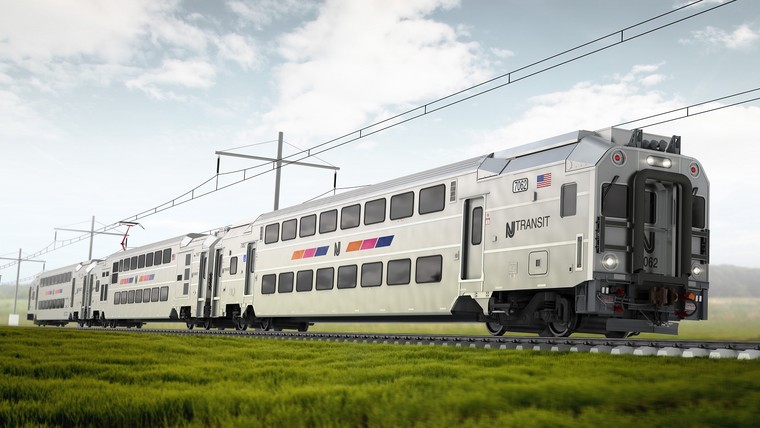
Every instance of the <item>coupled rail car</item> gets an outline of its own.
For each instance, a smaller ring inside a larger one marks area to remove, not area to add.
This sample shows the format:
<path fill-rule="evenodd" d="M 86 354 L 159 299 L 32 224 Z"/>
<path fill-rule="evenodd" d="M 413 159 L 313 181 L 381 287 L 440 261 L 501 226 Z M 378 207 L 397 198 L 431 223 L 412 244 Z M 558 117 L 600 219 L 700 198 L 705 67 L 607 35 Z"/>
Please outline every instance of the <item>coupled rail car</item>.
<path fill-rule="evenodd" d="M 60 325 L 71 322 L 87 325 L 139 327 L 148 322 L 180 322 L 192 327 L 287 329 L 304 330 L 318 322 L 446 321 L 483 323 L 491 334 L 500 335 L 508 331 L 537 333 L 544 336 L 566 336 L 574 332 L 598 333 L 617 338 L 640 332 L 677 334 L 678 320 L 707 320 L 709 280 L 709 182 L 699 161 L 681 154 L 681 137 L 652 135 L 636 130 L 611 128 L 596 132 L 580 131 L 399 178 L 358 190 L 259 215 L 255 220 L 207 234 L 190 234 L 40 274 L 30 292 L 28 317 L 39 325 Z"/>

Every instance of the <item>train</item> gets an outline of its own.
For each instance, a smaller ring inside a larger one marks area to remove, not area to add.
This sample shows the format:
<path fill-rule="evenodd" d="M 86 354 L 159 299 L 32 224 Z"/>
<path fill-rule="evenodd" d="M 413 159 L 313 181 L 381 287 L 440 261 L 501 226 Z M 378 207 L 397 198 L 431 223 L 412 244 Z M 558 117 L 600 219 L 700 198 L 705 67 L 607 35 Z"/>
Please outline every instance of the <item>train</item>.
<path fill-rule="evenodd" d="M 186 327 L 306 331 L 317 322 L 479 322 L 493 335 L 515 332 L 562 338 L 576 332 L 622 338 L 643 332 L 677 334 L 679 322 L 708 318 L 709 264 L 709 181 L 699 161 L 681 154 L 681 138 L 612 127 L 597 131 L 581 130 L 409 175 L 352 191 L 261 214 L 253 220 L 205 233 L 192 233 L 42 273 L 33 280 L 28 303 L 28 319 L 39 325 L 138 327 L 155 322 L 185 323 Z"/>

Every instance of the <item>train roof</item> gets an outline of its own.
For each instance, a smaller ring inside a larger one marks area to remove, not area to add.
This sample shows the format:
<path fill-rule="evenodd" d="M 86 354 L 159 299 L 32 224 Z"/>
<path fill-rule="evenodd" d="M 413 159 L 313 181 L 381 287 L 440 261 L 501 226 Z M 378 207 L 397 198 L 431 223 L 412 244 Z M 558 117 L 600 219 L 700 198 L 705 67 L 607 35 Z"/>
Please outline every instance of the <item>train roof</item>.
<path fill-rule="evenodd" d="M 268 221 L 275 218 L 285 217 L 311 210 L 342 203 L 346 201 L 365 198 L 397 189 L 401 189 L 417 185 L 422 185 L 438 180 L 442 180 L 470 172 L 477 172 L 479 179 L 507 172 L 550 163 L 561 160 L 569 160 L 571 169 L 594 165 L 608 149 L 614 146 L 630 145 L 631 136 L 637 131 L 611 127 L 596 131 L 580 130 L 503 150 L 394 179 L 337 195 L 311 201 L 274 211 L 262 214 L 252 222 L 237 224 L 233 228 L 249 225 L 261 221 Z M 669 138 L 647 134 L 641 134 L 651 140 Z"/>

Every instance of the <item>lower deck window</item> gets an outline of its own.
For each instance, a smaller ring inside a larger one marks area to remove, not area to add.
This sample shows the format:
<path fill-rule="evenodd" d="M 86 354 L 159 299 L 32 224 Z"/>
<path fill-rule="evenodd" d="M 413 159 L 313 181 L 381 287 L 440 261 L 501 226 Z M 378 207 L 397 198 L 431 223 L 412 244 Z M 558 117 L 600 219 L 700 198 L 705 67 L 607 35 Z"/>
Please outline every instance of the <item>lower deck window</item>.
<path fill-rule="evenodd" d="M 435 256 L 420 257 L 416 260 L 415 283 L 434 283 L 441 282 L 442 274 L 442 256 L 436 254 Z"/>
<path fill-rule="evenodd" d="M 374 262 L 372 263 L 366 263 L 362 265 L 361 272 L 361 287 L 373 287 L 380 286 L 382 282 L 383 274 L 383 262 Z"/>
<path fill-rule="evenodd" d="M 272 274 L 262 276 L 262 288 L 261 290 L 262 294 L 274 294 L 276 287 L 276 275 Z"/>
<path fill-rule="evenodd" d="M 402 285 L 409 284 L 410 280 L 411 266 L 411 259 L 401 259 L 399 260 L 392 260 L 388 262 L 387 283 L 389 285 Z"/>
<path fill-rule="evenodd" d="M 296 291 L 299 292 L 311 291 L 313 287 L 313 270 L 306 270 L 304 271 L 298 271 L 296 279 Z"/>
<path fill-rule="evenodd" d="M 294 275 L 291 271 L 286 273 L 282 273 L 279 275 L 278 288 L 278 293 L 289 293 L 293 291 L 293 285 Z"/>
<path fill-rule="evenodd" d="M 357 265 L 350 265 L 348 266 L 342 266 L 338 268 L 338 280 L 337 287 L 338 289 L 355 288 L 357 279 Z"/>
<path fill-rule="evenodd" d="M 323 268 L 317 270 L 316 287 L 317 290 L 329 290 L 333 288 L 334 278 L 334 268 Z"/>

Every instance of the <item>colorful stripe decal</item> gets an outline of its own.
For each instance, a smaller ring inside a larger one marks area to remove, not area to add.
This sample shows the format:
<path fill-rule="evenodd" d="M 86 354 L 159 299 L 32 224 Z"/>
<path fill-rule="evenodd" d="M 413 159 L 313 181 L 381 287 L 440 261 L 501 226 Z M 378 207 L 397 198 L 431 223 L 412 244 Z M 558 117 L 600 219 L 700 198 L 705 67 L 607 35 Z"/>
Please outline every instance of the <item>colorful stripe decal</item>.
<path fill-rule="evenodd" d="M 395 235 L 389 235 L 391 236 L 386 236 L 350 242 L 346 250 L 348 252 L 364 250 L 386 247 L 391 246 L 394 236 Z"/>
<path fill-rule="evenodd" d="M 294 251 L 292 255 L 291 260 L 295 260 L 315 257 L 324 256 L 328 253 L 329 246 L 321 246 L 323 247 L 309 248 L 311 249 L 300 250 Z"/>
<path fill-rule="evenodd" d="M 120 279 L 119 284 L 122 285 L 131 284 L 140 282 L 144 282 L 151 281 L 155 278 L 155 274 L 150 274 L 148 275 L 142 275 L 133 277 L 125 278 Z"/>
<path fill-rule="evenodd" d="M 52 289 L 54 290 L 49 290 L 45 292 L 45 295 L 50 295 L 61 294 L 63 293 L 63 289 Z"/>

